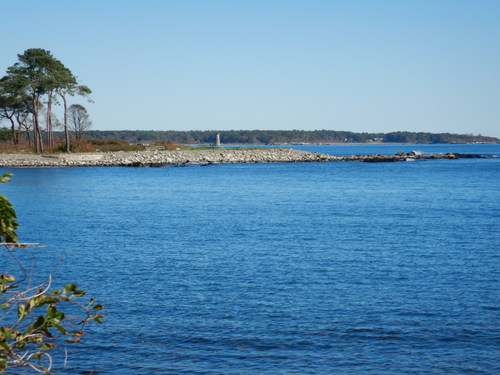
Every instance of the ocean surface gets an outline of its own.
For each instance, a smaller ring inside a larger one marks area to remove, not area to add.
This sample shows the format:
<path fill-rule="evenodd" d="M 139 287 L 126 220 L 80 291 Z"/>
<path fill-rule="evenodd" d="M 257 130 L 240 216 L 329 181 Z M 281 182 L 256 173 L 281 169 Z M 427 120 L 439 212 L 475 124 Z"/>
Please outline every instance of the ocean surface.
<path fill-rule="evenodd" d="M 68 349 L 68 365 L 60 374 L 228 374 L 237 375 L 340 374 L 500 374 L 500 157 L 484 159 L 434 160 L 388 163 L 335 162 L 323 163 L 225 164 L 203 167 L 199 166 L 152 168 L 100 167 L 79 168 L 1 169 L 15 174 L 11 183 L 0 185 L 0 190 L 13 201 L 21 224 L 20 237 L 25 242 L 41 243 L 46 247 L 19 250 L 19 256 L 32 265 L 35 277 L 55 272 L 55 287 L 73 280 L 106 306 L 104 325 L 91 325 L 82 342 Z M 460 152 L 500 156 L 500 145 L 345 145 L 337 146 L 301 146 L 297 148 L 340 155 L 407 152 Z"/>

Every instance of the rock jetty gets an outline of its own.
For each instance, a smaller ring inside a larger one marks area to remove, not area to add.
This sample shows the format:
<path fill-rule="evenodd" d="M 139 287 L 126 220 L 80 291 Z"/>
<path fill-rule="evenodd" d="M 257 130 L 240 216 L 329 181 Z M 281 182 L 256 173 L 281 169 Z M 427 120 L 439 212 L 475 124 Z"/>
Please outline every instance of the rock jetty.
<path fill-rule="evenodd" d="M 37 155 L 29 154 L 0 154 L 0 167 L 63 167 L 86 166 L 119 166 L 142 167 L 158 167 L 170 165 L 179 165 L 192 164 L 209 165 L 221 163 L 260 163 L 283 162 L 316 162 L 339 161 L 384 162 L 390 162 L 423 159 L 452 159 L 478 157 L 482 155 L 459 154 L 455 153 L 435 154 L 399 153 L 395 155 L 383 155 L 379 154 L 371 155 L 336 156 L 284 148 L 229 149 L 212 149 L 165 151 L 112 152 L 100 153 L 82 153 Z"/>

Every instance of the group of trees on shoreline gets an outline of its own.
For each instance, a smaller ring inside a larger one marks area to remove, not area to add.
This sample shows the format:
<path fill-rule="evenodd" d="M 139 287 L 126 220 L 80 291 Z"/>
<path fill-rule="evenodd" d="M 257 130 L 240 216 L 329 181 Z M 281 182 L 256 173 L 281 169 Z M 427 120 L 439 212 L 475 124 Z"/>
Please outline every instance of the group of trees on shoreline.
<path fill-rule="evenodd" d="M 299 144 L 358 143 L 419 143 L 423 144 L 442 143 L 500 143 L 498 138 L 477 135 L 463 134 L 411 132 L 369 133 L 358 133 L 346 131 L 324 130 L 307 131 L 303 130 L 241 130 L 219 131 L 156 131 L 137 130 L 133 131 L 87 131 L 87 137 L 93 139 L 108 140 L 113 139 L 125 141 L 129 143 L 151 143 L 168 141 L 178 144 L 210 144 L 215 142 L 216 134 L 220 135 L 221 142 L 228 144 Z"/>
<path fill-rule="evenodd" d="M 18 55 L 18 61 L 11 66 L 7 68 L 7 74 L 0 79 L 0 120 L 7 120 L 10 124 L 10 133 L 11 141 L 15 144 L 19 143 L 21 133 L 26 134 L 29 143 L 33 142 L 37 153 L 43 152 L 45 146 L 52 149 L 55 145 L 54 128 L 57 122 L 53 113 L 53 104 L 59 104 L 58 99 L 62 100 L 63 110 L 63 124 L 65 144 L 65 151 L 70 152 L 70 141 L 69 132 L 71 123 L 75 129 L 82 124 L 77 120 L 86 114 L 85 124 L 89 124 L 88 115 L 84 106 L 78 105 L 68 106 L 67 97 L 76 95 L 87 96 L 92 92 L 87 86 L 80 84 L 72 72 L 48 51 L 40 48 L 31 48 Z M 45 123 L 45 130 L 41 127 Z M 82 135 L 78 131 L 74 133 Z"/>

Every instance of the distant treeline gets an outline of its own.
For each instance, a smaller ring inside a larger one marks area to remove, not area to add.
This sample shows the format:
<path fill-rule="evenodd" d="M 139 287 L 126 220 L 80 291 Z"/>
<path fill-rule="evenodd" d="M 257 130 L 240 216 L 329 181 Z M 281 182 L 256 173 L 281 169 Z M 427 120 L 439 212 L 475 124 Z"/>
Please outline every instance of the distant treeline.
<path fill-rule="evenodd" d="M 299 130 L 284 131 L 280 130 L 242 130 L 220 131 L 151 131 L 138 130 L 134 131 L 87 131 L 84 137 L 94 139 L 116 139 L 125 141 L 129 143 L 151 143 L 168 141 L 179 144 L 211 144 L 215 143 L 216 134 L 220 134 L 221 144 L 294 144 L 309 143 L 313 144 L 324 143 L 369 143 L 373 142 L 390 143 L 419 143 L 423 144 L 438 143 L 499 143 L 500 139 L 488 136 L 442 133 L 437 134 L 421 132 L 362 133 L 358 133 L 346 131 L 320 130 L 311 131 Z"/>

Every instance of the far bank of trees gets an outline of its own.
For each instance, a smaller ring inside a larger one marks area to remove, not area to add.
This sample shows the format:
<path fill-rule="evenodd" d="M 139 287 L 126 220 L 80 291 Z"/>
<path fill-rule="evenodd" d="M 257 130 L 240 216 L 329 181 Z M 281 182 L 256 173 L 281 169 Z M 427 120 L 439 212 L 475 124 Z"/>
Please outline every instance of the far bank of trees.
<path fill-rule="evenodd" d="M 53 56 L 49 51 L 38 48 L 31 48 L 18 55 L 18 61 L 8 68 L 5 76 L 0 79 L 0 119 L 9 122 L 11 142 L 18 144 L 21 134 L 25 134 L 30 144 L 33 143 L 38 153 L 43 152 L 45 147 L 51 148 L 55 147 L 54 128 L 58 122 L 55 118 L 53 112 L 53 106 L 60 103 L 63 107 L 63 118 L 62 122 L 65 144 L 65 151 L 70 152 L 70 127 L 68 97 L 77 95 L 87 96 L 92 92 L 88 87 L 80 83 L 72 72 L 60 61 Z"/>
<path fill-rule="evenodd" d="M 93 139 L 108 140 L 112 139 L 124 141 L 130 143 L 141 143 L 170 142 L 178 144 L 208 144 L 215 143 L 216 134 L 220 134 L 221 142 L 227 144 L 291 144 L 312 143 L 316 144 L 325 143 L 419 143 L 425 144 L 436 143 L 498 143 L 500 140 L 496 138 L 476 135 L 452 134 L 448 133 L 402 132 L 378 133 L 358 133 L 345 131 L 325 130 L 308 131 L 300 130 L 290 130 L 286 131 L 276 130 L 243 130 L 221 131 L 153 131 L 137 130 L 135 131 L 87 131 L 87 137 Z"/>

